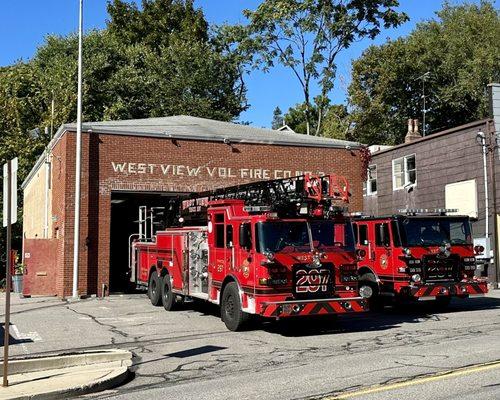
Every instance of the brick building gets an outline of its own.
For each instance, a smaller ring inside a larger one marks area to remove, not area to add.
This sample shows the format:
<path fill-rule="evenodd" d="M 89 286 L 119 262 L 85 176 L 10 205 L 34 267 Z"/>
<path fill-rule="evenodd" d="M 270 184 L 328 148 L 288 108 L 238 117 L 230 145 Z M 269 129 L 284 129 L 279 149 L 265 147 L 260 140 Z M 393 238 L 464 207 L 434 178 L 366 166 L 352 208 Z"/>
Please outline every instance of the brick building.
<path fill-rule="evenodd" d="M 126 273 L 128 269 L 128 236 L 137 231 L 138 206 L 163 206 L 171 195 L 205 190 L 263 179 L 276 179 L 307 173 L 334 173 L 345 175 L 350 182 L 352 195 L 350 207 L 352 211 L 361 210 L 363 205 L 362 188 L 362 164 L 357 143 L 328 139 L 185 116 L 88 123 L 83 124 L 79 278 L 78 285 L 80 295 L 101 294 L 104 287 L 112 291 L 123 291 L 126 285 Z M 28 271 L 25 277 L 25 295 L 41 294 L 65 297 L 71 295 L 73 263 L 74 193 L 75 173 L 75 124 L 68 124 L 61 127 L 24 182 L 23 256 Z"/>

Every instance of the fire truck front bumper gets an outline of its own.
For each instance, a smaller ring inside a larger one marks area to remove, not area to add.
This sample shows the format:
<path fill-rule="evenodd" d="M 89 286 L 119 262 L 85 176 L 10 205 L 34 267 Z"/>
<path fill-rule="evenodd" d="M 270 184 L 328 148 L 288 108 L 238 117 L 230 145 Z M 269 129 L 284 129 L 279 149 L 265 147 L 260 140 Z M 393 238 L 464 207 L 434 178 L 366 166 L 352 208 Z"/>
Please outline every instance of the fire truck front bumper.
<path fill-rule="evenodd" d="M 263 317 L 278 318 L 300 316 L 327 315 L 336 314 L 360 312 L 368 311 L 368 305 L 366 300 L 361 297 L 352 297 L 348 298 L 335 298 L 325 299 L 303 300 L 297 300 L 270 302 L 263 302 L 260 314 Z"/>
<path fill-rule="evenodd" d="M 432 300 L 438 297 L 450 296 L 455 297 L 463 297 L 461 298 L 482 296 L 488 292 L 487 281 L 478 281 L 476 282 L 463 282 L 448 284 L 439 284 L 425 285 L 413 287 L 410 287 L 411 296 L 419 300 Z"/>

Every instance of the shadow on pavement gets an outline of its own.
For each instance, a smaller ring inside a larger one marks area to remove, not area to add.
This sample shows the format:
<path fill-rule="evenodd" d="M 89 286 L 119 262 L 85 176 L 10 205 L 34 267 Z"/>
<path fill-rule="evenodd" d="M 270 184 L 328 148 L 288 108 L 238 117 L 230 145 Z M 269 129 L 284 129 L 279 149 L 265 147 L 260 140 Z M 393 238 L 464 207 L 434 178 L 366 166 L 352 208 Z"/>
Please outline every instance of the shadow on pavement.
<path fill-rule="evenodd" d="M 387 330 L 398 326 L 403 323 L 419 323 L 431 319 L 439 319 L 450 313 L 461 312 L 471 312 L 475 311 L 500 308 L 500 299 L 489 297 L 462 299 L 453 299 L 447 307 L 438 306 L 433 302 L 409 303 L 387 307 L 381 312 L 371 312 L 355 314 L 346 314 L 339 316 L 326 316 L 291 318 L 276 321 L 254 318 L 246 330 L 263 330 L 267 332 L 292 337 L 319 335 L 366 331 L 378 331 Z M 186 302 L 178 307 L 178 311 L 198 312 L 203 316 L 210 316 L 220 318 L 220 311 L 218 306 L 203 301 Z"/>
<path fill-rule="evenodd" d="M 206 354 L 223 350 L 227 349 L 227 347 L 215 346 L 209 345 L 197 347 L 177 352 L 162 355 L 162 356 L 157 358 L 145 361 L 140 361 L 134 362 L 134 367 L 163 360 L 170 358 L 178 358 L 182 359 L 196 356 Z"/>

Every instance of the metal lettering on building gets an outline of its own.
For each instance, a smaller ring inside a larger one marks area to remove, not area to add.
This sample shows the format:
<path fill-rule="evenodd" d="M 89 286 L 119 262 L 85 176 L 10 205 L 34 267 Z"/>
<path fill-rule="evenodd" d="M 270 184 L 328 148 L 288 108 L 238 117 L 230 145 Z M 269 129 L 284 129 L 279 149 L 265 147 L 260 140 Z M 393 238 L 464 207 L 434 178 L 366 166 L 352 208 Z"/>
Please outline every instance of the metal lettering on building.
<path fill-rule="evenodd" d="M 280 179 L 309 174 L 325 175 L 325 173 L 320 171 L 307 171 L 276 169 L 250 168 L 238 168 L 218 166 L 195 166 L 167 164 L 140 163 L 122 162 L 111 162 L 112 166 L 113 172 L 125 175 L 158 175 L 169 176 L 190 177 L 204 179 L 209 179 L 213 178 L 220 179 L 229 179 L 233 178 L 244 179 Z"/>

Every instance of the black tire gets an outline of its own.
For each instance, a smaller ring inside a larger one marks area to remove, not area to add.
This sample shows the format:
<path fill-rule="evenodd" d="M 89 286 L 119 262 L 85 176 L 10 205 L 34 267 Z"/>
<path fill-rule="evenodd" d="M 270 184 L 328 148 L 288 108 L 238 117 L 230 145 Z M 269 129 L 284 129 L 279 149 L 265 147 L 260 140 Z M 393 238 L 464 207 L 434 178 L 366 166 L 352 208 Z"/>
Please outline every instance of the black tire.
<path fill-rule="evenodd" d="M 148 285 L 148 296 L 152 304 L 152 305 L 157 306 L 161 305 L 161 290 L 160 279 L 156 271 L 153 271 L 150 277 Z"/>
<path fill-rule="evenodd" d="M 238 287 L 235 282 L 230 282 L 225 287 L 222 295 L 221 308 L 221 317 L 227 328 L 232 331 L 237 331 L 242 329 L 249 319 L 249 314 L 243 312 L 242 310 Z"/>
<path fill-rule="evenodd" d="M 170 278 L 170 274 L 165 274 L 161 280 L 161 300 L 164 307 L 166 311 L 170 311 L 174 309 L 177 303 L 177 296 L 172 291 L 172 287 Z"/>
<path fill-rule="evenodd" d="M 378 283 L 376 281 L 376 276 L 372 273 L 365 273 L 359 277 L 358 284 L 358 288 L 364 285 L 369 286 L 372 290 L 373 294 L 368 300 L 369 307 L 370 311 L 382 311 L 384 307 L 384 299 L 380 295 L 380 291 Z"/>

